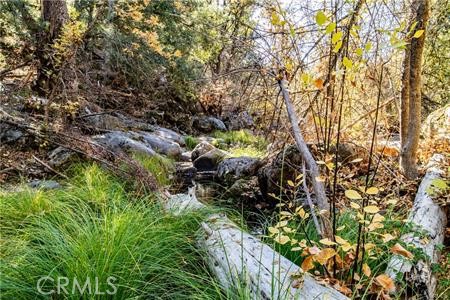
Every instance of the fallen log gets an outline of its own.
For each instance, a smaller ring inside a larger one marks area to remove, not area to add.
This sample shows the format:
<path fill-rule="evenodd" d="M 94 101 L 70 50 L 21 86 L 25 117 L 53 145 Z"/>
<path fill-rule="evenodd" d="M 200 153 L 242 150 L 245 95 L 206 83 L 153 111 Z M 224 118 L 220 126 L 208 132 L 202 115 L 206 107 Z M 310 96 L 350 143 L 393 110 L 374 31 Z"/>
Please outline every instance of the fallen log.
<path fill-rule="evenodd" d="M 271 300 L 306 299 L 333 299 L 342 300 L 348 298 L 333 288 L 320 284 L 310 275 L 302 272 L 298 266 L 257 239 L 244 231 L 222 214 L 214 214 L 209 216 L 207 220 L 203 222 L 198 240 L 199 247 L 206 252 L 205 260 L 213 273 L 225 289 L 235 289 L 244 286 L 248 288 L 252 299 L 258 300 L 263 299 Z M 190 189 L 188 194 L 180 194 L 169 196 L 165 205 L 166 209 L 176 215 L 181 214 L 190 210 L 206 207 L 196 199 L 194 190 Z"/>
<path fill-rule="evenodd" d="M 437 283 L 436 277 L 432 274 L 432 265 L 438 262 L 440 257 L 439 245 L 443 244 L 447 219 L 444 209 L 434 202 L 432 197 L 429 192 L 429 188 L 434 180 L 442 178 L 445 173 L 442 168 L 445 167 L 445 156 L 436 154 L 431 158 L 427 168 L 426 174 L 422 180 L 415 198 L 412 210 L 409 216 L 408 220 L 413 226 L 413 230 L 401 237 L 401 240 L 408 244 L 414 245 L 417 249 L 421 249 L 427 257 L 427 259 L 420 259 L 415 265 L 409 260 L 402 256 L 397 255 L 391 258 L 387 268 L 387 274 L 394 280 L 398 280 L 403 279 L 406 283 L 408 288 L 412 289 L 419 297 L 419 299 L 434 299 L 434 294 Z"/>

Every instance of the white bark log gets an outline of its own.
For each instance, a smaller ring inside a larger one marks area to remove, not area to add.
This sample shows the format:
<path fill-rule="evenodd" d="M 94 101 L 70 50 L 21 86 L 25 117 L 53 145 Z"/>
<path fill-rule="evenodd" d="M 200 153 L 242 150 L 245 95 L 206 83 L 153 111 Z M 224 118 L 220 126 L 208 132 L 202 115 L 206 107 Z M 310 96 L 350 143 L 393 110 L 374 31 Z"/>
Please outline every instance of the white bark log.
<path fill-rule="evenodd" d="M 401 237 L 404 242 L 414 245 L 417 249 L 421 249 L 430 259 L 417 261 L 414 265 L 408 260 L 401 256 L 395 256 L 391 258 L 387 268 L 387 274 L 393 279 L 404 278 L 409 286 L 418 294 L 420 299 L 433 299 L 435 290 L 437 283 L 436 278 L 432 273 L 431 265 L 439 261 L 440 253 L 438 246 L 443 244 L 447 219 L 446 213 L 439 205 L 435 203 L 430 195 L 427 191 L 432 181 L 442 177 L 444 173 L 442 169 L 445 165 L 445 156 L 436 154 L 431 158 L 425 175 L 418 189 L 409 219 L 414 227 L 414 231 Z M 428 240 L 427 244 L 422 242 L 425 233 Z"/>
<path fill-rule="evenodd" d="M 257 300 L 265 299 L 276 300 L 303 299 L 334 299 L 341 300 L 348 298 L 333 288 L 319 284 L 311 275 L 305 274 L 299 278 L 293 278 L 292 274 L 299 271 L 299 267 L 271 248 L 241 229 L 224 215 L 213 214 L 202 225 L 202 229 L 198 239 L 198 246 L 208 254 L 205 259 L 212 271 L 224 288 L 231 289 L 245 286 L 250 290 L 251 298 Z M 204 207 L 190 190 L 188 194 L 171 195 L 165 205 L 168 210 L 178 215 L 190 210 Z"/>

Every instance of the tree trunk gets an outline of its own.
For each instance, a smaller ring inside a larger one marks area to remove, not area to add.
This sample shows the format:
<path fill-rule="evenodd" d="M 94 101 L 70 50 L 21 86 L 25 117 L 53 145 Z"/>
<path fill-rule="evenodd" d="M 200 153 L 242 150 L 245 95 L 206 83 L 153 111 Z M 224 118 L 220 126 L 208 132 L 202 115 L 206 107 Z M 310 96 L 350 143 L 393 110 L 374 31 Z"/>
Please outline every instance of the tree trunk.
<path fill-rule="evenodd" d="M 58 71 L 53 60 L 53 51 L 52 46 L 55 40 L 59 35 L 65 23 L 68 21 L 69 17 L 66 2 L 65 0 L 42 0 L 42 18 L 44 22 L 48 22 L 48 29 L 45 31 L 40 33 L 39 39 L 39 44 L 36 52 L 36 56 L 39 61 L 39 64 L 37 72 L 37 80 L 35 88 L 41 96 L 48 96 L 52 91 L 55 85 Z"/>
<path fill-rule="evenodd" d="M 320 219 L 321 217 L 321 230 L 324 237 L 327 237 L 333 240 L 333 234 L 331 228 L 331 222 L 328 214 L 327 213 L 330 207 L 327 198 L 324 185 L 318 178 L 320 177 L 319 168 L 314 158 L 308 148 L 299 127 L 299 122 L 293 105 L 290 99 L 289 92 L 286 87 L 286 80 L 284 79 L 278 81 L 286 107 L 297 147 L 303 158 L 306 164 L 313 187 L 319 209 L 321 210 Z"/>
<path fill-rule="evenodd" d="M 417 249 L 421 249 L 427 255 L 427 259 L 421 259 L 413 265 L 410 260 L 405 259 L 403 256 L 395 256 L 389 261 L 386 273 L 395 280 L 401 277 L 405 279 L 407 286 L 419 295 L 419 299 L 434 299 L 434 294 L 437 283 L 436 277 L 432 273 L 432 265 L 439 262 L 440 254 L 438 246 L 443 244 L 444 240 L 447 218 L 444 209 L 434 202 L 428 191 L 431 183 L 436 179 L 442 178 L 446 172 L 443 169 L 446 165 L 444 156 L 435 154 L 430 160 L 427 172 L 420 185 L 408 221 L 412 223 L 413 227 L 413 231 L 400 238 L 406 243 L 414 245 Z"/>
<path fill-rule="evenodd" d="M 328 286 L 319 284 L 312 276 L 306 273 L 300 273 L 295 276 L 291 276 L 301 268 L 263 243 L 258 239 L 245 232 L 225 216 L 220 214 L 213 214 L 203 223 L 201 233 L 198 238 L 198 245 L 206 253 L 205 260 L 212 272 L 224 288 L 232 291 L 245 286 L 249 292 L 250 299 L 261 300 L 302 299 L 314 299 L 323 300 L 327 299 L 344 300 L 348 298 L 336 290 Z M 168 199 L 164 206 L 171 214 L 178 215 L 194 210 L 206 207 L 195 198 L 195 188 L 190 188 L 187 194 L 168 195 Z"/>
<path fill-rule="evenodd" d="M 417 160 L 417 152 L 420 132 L 421 112 L 421 87 L 422 57 L 424 48 L 425 36 L 425 32 L 418 38 L 412 37 L 417 30 L 426 30 L 429 14 L 430 0 L 414 0 L 413 9 L 411 20 L 411 24 L 418 23 L 410 35 L 411 41 L 405 51 L 404 65 L 402 80 L 400 129 L 401 142 L 400 165 L 405 176 L 410 179 L 414 179 L 418 177 Z"/>

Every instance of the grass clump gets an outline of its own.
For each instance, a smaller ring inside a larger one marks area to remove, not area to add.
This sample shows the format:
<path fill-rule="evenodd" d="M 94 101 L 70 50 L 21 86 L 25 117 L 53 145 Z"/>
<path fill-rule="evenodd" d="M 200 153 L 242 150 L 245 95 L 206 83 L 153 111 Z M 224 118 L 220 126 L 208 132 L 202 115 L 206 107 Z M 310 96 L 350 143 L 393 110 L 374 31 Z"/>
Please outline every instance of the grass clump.
<path fill-rule="evenodd" d="M 245 155 L 249 156 L 258 157 L 264 156 L 267 145 L 267 142 L 263 138 L 255 136 L 250 132 L 246 130 L 240 130 L 238 131 L 228 131 L 224 132 L 220 131 L 216 131 L 212 134 L 216 139 L 215 146 L 222 149 L 225 149 L 235 154 L 232 155 L 239 156 Z"/>
<path fill-rule="evenodd" d="M 43 291 L 56 290 L 53 296 L 69 299 L 127 299 L 134 298 L 169 299 L 223 299 L 227 298 L 209 274 L 201 259 L 202 254 L 195 249 L 195 235 L 202 217 L 201 212 L 186 215 L 181 218 L 166 215 L 150 194 L 138 199 L 132 198 L 117 178 L 109 174 L 94 164 L 74 168 L 75 177 L 67 183 L 67 190 L 38 191 L 29 189 L 20 192 L 0 194 L 0 209 L 2 213 L 0 224 L 2 231 L 0 262 L 2 277 L 0 292 L 5 299 L 47 299 L 37 290 L 37 281 L 44 276 L 52 278 L 41 285 Z M 83 286 L 89 277 L 93 294 L 73 289 L 74 278 Z M 67 295 L 63 289 L 57 296 L 57 277 L 68 278 Z M 116 289 L 115 295 L 108 295 L 104 291 L 113 291 L 107 280 L 113 276 Z M 96 286 L 104 295 L 93 295 Z"/>
<path fill-rule="evenodd" d="M 189 135 L 184 138 L 184 139 L 186 146 L 186 147 L 188 150 L 192 150 L 199 144 L 199 140 L 196 138 L 192 136 Z"/>
<path fill-rule="evenodd" d="M 154 175 L 157 182 L 160 186 L 164 186 L 170 184 L 170 175 L 175 171 L 174 160 L 160 155 L 149 156 L 144 154 L 139 154 L 137 153 L 133 155 L 133 158 L 140 162 L 144 168 Z"/>

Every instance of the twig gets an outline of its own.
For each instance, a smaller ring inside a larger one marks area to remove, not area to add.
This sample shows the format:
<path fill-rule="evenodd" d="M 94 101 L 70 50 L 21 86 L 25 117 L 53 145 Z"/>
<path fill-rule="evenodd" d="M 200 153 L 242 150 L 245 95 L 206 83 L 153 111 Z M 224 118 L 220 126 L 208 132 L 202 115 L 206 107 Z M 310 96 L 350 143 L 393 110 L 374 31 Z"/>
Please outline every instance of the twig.
<path fill-rule="evenodd" d="M 45 167 L 49 169 L 49 170 L 62 177 L 65 179 L 68 179 L 68 177 L 60 172 L 57 171 L 50 166 L 46 163 L 38 158 L 34 155 L 31 156 L 34 158 L 34 159 Z"/>

